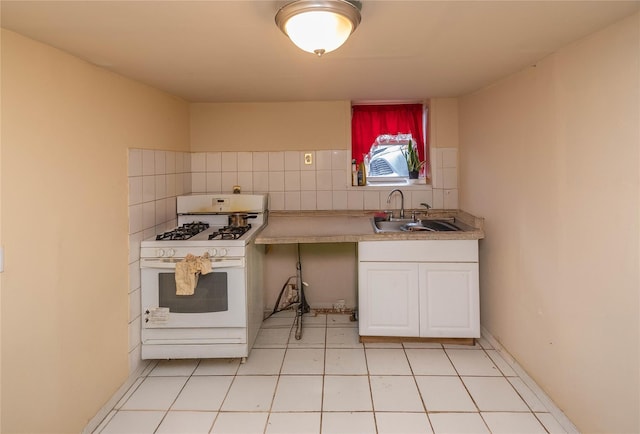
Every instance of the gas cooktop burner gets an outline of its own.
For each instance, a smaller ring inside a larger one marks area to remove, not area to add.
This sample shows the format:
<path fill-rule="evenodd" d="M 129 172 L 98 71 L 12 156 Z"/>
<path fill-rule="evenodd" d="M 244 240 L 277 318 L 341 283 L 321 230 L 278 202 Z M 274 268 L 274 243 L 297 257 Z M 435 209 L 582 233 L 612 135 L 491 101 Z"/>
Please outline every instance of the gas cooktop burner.
<path fill-rule="evenodd" d="M 251 224 L 246 226 L 239 227 L 235 226 L 226 226 L 212 233 L 208 238 L 210 240 L 218 239 L 223 240 L 234 240 L 238 239 L 251 228 Z"/>
<path fill-rule="evenodd" d="M 199 222 L 193 222 L 184 224 L 172 230 L 156 236 L 156 240 L 186 240 L 203 231 L 209 227 L 209 223 Z"/>

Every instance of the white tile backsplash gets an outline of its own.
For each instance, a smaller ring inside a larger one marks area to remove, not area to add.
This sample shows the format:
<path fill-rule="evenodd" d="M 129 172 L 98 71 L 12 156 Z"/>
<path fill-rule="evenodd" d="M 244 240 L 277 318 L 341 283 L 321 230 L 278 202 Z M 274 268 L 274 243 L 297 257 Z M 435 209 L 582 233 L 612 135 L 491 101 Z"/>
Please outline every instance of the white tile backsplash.
<path fill-rule="evenodd" d="M 138 204 L 142 203 L 143 199 L 143 180 L 142 176 L 135 176 L 129 178 L 129 199 L 128 204 L 131 205 Z"/>
<path fill-rule="evenodd" d="M 219 193 L 222 188 L 222 176 L 221 172 L 206 172 L 206 181 L 205 192 L 210 193 Z"/>
<path fill-rule="evenodd" d="M 129 264 L 129 285 L 128 292 L 134 291 L 140 288 L 141 279 L 140 278 L 140 273 L 135 271 L 138 271 L 140 266 L 139 261 L 135 261 Z"/>
<path fill-rule="evenodd" d="M 331 151 L 331 155 L 332 159 L 331 163 L 332 165 L 332 169 L 341 169 L 345 168 L 350 167 L 347 158 L 348 154 L 346 150 L 335 150 Z"/>
<path fill-rule="evenodd" d="M 206 161 L 207 157 L 206 153 L 199 152 L 197 153 L 192 153 L 190 161 L 191 161 L 191 172 L 206 172 Z"/>
<path fill-rule="evenodd" d="M 238 172 L 221 172 L 221 186 L 219 190 L 212 192 L 229 193 L 233 193 L 233 187 L 238 184 Z"/>
<path fill-rule="evenodd" d="M 316 182 L 316 171 L 300 171 L 300 189 L 303 191 L 315 191 L 317 183 Z"/>
<path fill-rule="evenodd" d="M 451 209 L 459 209 L 458 202 L 458 196 L 457 189 L 452 189 L 450 190 L 443 190 L 443 206 L 440 208 Z"/>
<path fill-rule="evenodd" d="M 445 208 L 444 207 L 444 192 L 442 189 L 438 189 L 434 188 L 432 192 L 433 196 L 432 208 L 439 209 Z"/>
<path fill-rule="evenodd" d="M 169 197 L 176 196 L 176 175 L 177 174 L 173 173 L 171 174 L 167 174 L 166 177 L 166 186 L 165 197 Z"/>
<path fill-rule="evenodd" d="M 142 202 L 146 202 L 154 200 L 156 199 L 155 190 L 156 186 L 155 181 L 155 176 L 147 176 L 142 176 Z"/>
<path fill-rule="evenodd" d="M 316 173 L 316 182 L 317 190 L 332 190 L 332 174 L 331 170 L 318 170 Z"/>
<path fill-rule="evenodd" d="M 338 191 L 334 190 L 333 193 L 333 208 L 331 209 L 340 210 L 346 209 L 348 208 L 348 204 L 347 191 Z"/>
<path fill-rule="evenodd" d="M 174 153 L 175 163 L 175 173 L 181 173 L 185 171 L 184 164 L 185 153 L 181 152 L 176 152 Z M 188 155 L 189 156 L 189 160 L 190 160 L 190 156 Z"/>
<path fill-rule="evenodd" d="M 260 192 L 269 192 L 269 171 L 253 171 L 253 192 L 259 193 Z"/>
<path fill-rule="evenodd" d="M 269 194 L 271 210 L 285 210 L 285 199 L 284 192 L 282 192 L 270 191 Z"/>
<path fill-rule="evenodd" d="M 284 193 L 285 199 L 285 210 L 301 210 L 301 196 L 299 191 L 288 191 Z"/>
<path fill-rule="evenodd" d="M 147 229 L 151 228 L 155 226 L 155 201 L 149 201 L 151 202 L 146 202 L 142 204 L 142 217 L 143 229 Z"/>
<path fill-rule="evenodd" d="M 139 260 L 140 256 L 140 242 L 143 240 L 141 223 L 138 231 L 132 232 L 129 236 L 129 263 Z M 141 211 L 141 205 L 138 205 Z"/>
<path fill-rule="evenodd" d="M 156 175 L 155 178 L 155 198 L 156 200 L 165 198 L 166 196 L 166 175 Z"/>
<path fill-rule="evenodd" d="M 284 169 L 284 152 L 269 152 L 269 171 L 283 171 Z"/>
<path fill-rule="evenodd" d="M 420 190 L 412 191 L 411 199 L 410 203 L 410 207 L 414 209 L 424 209 L 426 208 L 420 204 L 425 203 L 433 207 L 433 190 Z"/>
<path fill-rule="evenodd" d="M 280 192 L 284 191 L 284 171 L 269 171 L 269 192 Z"/>
<path fill-rule="evenodd" d="M 143 229 L 142 222 L 142 203 L 135 205 L 131 205 L 129 208 L 129 233 L 132 234 L 139 232 Z"/>
<path fill-rule="evenodd" d="M 301 191 L 301 200 L 300 204 L 302 210 L 317 210 L 317 202 L 316 197 L 317 195 L 315 191 Z"/>
<path fill-rule="evenodd" d="M 442 187 L 446 189 L 457 189 L 457 168 L 443 168 L 441 174 L 442 172 Z"/>
<path fill-rule="evenodd" d="M 238 156 L 236 152 L 221 152 L 221 170 L 224 172 L 238 172 Z"/>
<path fill-rule="evenodd" d="M 154 172 L 157 176 L 159 174 L 163 174 L 167 173 L 166 170 L 166 152 L 164 151 L 155 151 L 154 153 L 155 163 Z"/>
<path fill-rule="evenodd" d="M 320 171 L 321 170 L 331 170 L 332 166 L 332 155 L 331 151 L 327 150 L 316 151 L 316 170 Z"/>
<path fill-rule="evenodd" d="M 175 174 L 176 170 L 176 153 L 172 151 L 167 151 L 165 154 L 165 173 L 168 174 Z"/>
<path fill-rule="evenodd" d="M 299 170 L 294 171 L 285 171 L 284 186 L 285 191 L 301 191 L 301 174 Z"/>
<path fill-rule="evenodd" d="M 195 193 L 206 193 L 206 179 L 207 175 L 204 171 L 199 173 L 192 173 L 192 191 Z"/>
<path fill-rule="evenodd" d="M 140 280 L 139 249 L 142 240 L 153 236 L 159 232 L 176 225 L 176 196 L 192 192 L 191 159 L 195 160 L 193 166 L 201 170 L 193 175 L 196 184 L 201 184 L 204 192 L 206 176 L 205 154 L 158 150 L 138 149 L 130 149 L 128 154 L 129 194 L 129 285 L 128 289 L 129 297 L 129 364 L 130 372 L 134 372 L 140 364 L 140 305 L 139 296 Z"/>
<path fill-rule="evenodd" d="M 220 172 L 222 169 L 222 156 L 220 152 L 209 152 L 205 154 L 205 170 L 208 172 Z"/>
<path fill-rule="evenodd" d="M 319 188 L 316 194 L 316 204 L 318 210 L 330 210 L 334 209 L 333 206 L 333 191 L 327 190 L 321 191 Z"/>
<path fill-rule="evenodd" d="M 284 154 L 284 171 L 296 171 L 300 170 L 301 165 L 300 160 L 302 158 L 302 154 L 297 151 L 285 151 Z"/>
<path fill-rule="evenodd" d="M 243 172 L 238 172 L 237 177 L 237 183 L 241 188 L 241 192 L 245 194 L 252 193 L 254 192 L 253 185 L 253 172 L 249 171 L 241 171 Z"/>
<path fill-rule="evenodd" d="M 265 172 L 269 170 L 269 152 L 252 152 L 253 164 L 253 172 L 260 171 L 265 171 Z"/>
<path fill-rule="evenodd" d="M 348 190 L 347 193 L 347 208 L 350 210 L 360 210 L 364 209 L 364 192 L 361 190 Z"/>
<path fill-rule="evenodd" d="M 237 168 L 239 172 L 249 172 L 253 171 L 253 158 L 251 152 L 237 152 Z"/>
<path fill-rule="evenodd" d="M 142 150 L 138 149 L 130 149 L 128 156 L 128 176 L 133 177 L 142 176 L 143 173 L 142 168 Z"/>
<path fill-rule="evenodd" d="M 332 188 L 335 190 L 346 189 L 347 183 L 346 170 L 332 169 Z"/>
<path fill-rule="evenodd" d="M 155 151 L 146 149 L 142 151 L 142 175 L 155 175 Z"/>
<path fill-rule="evenodd" d="M 234 186 L 239 185 L 243 193 L 282 193 L 271 203 L 271 209 L 290 210 L 304 209 L 315 210 L 359 209 L 372 210 L 386 208 L 386 197 L 393 187 L 367 188 L 360 189 L 351 186 L 349 163 L 350 153 L 346 150 L 320 150 L 316 151 L 228 152 L 185 153 L 159 150 L 163 155 L 150 158 L 147 150 L 147 160 L 156 173 L 155 166 L 163 166 L 168 173 L 158 173 L 153 182 L 143 176 L 137 181 L 131 175 L 130 196 L 131 203 L 142 201 L 158 200 L 192 192 L 197 193 L 231 193 Z M 427 203 L 434 208 L 458 208 L 457 176 L 457 148 L 435 148 L 431 150 L 433 171 L 431 184 L 423 188 L 403 187 L 406 208 L 420 208 L 420 203 Z M 144 151 L 132 150 L 130 158 L 134 165 L 137 160 L 144 166 Z M 312 154 L 312 164 L 304 165 L 304 154 Z M 172 176 L 170 172 L 175 165 L 176 175 Z M 142 181 L 142 199 L 138 198 Z M 137 173 L 135 169 L 130 169 L 130 173 Z M 395 201 L 392 206 L 397 208 Z"/>
<path fill-rule="evenodd" d="M 381 208 L 380 194 L 376 191 L 368 191 L 364 190 L 364 210 L 380 210 Z"/>
<path fill-rule="evenodd" d="M 166 205 L 166 201 L 165 199 L 155 200 L 155 225 L 160 225 L 164 223 L 168 218 L 167 219 Z"/>
<path fill-rule="evenodd" d="M 137 288 L 129 293 L 129 320 L 130 322 L 134 320 L 141 315 L 141 305 L 140 292 L 140 288 Z M 134 263 L 138 266 L 140 264 Z"/>
<path fill-rule="evenodd" d="M 191 191 L 190 184 L 191 186 L 191 174 L 177 173 L 175 175 L 176 185 L 175 192 L 176 196 L 184 194 L 185 191 Z M 188 186 L 185 185 L 186 182 L 188 182 Z"/>

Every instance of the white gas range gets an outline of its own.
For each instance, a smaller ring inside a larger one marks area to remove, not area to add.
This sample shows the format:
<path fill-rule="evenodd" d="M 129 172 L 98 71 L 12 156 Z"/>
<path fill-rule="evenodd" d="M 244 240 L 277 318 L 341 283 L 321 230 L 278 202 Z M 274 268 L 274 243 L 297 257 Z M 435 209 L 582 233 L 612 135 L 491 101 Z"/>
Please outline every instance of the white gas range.
<path fill-rule="evenodd" d="M 264 195 L 214 194 L 195 194 L 177 197 L 178 227 L 141 243 L 141 255 L 142 359 L 169 359 L 190 358 L 247 357 L 263 319 L 262 259 L 264 252 L 263 246 L 256 246 L 252 241 L 268 220 L 268 197 Z M 176 265 L 191 254 L 198 259 L 210 262 L 212 272 L 199 275 L 192 294 L 180 295 L 176 283 Z"/>

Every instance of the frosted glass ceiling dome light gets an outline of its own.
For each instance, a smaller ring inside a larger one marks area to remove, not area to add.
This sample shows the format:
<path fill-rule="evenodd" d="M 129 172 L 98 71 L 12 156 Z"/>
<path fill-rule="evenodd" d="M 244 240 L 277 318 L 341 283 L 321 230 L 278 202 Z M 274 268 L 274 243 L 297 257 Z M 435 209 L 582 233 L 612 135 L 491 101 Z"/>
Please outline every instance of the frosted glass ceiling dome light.
<path fill-rule="evenodd" d="M 298 0 L 287 4 L 278 11 L 275 17 L 276 24 L 292 41 L 295 45 L 307 52 L 321 55 L 339 48 L 355 30 L 361 21 L 360 8 L 361 10 L 361 1 L 335 0 L 316 1 L 312 0 Z"/>

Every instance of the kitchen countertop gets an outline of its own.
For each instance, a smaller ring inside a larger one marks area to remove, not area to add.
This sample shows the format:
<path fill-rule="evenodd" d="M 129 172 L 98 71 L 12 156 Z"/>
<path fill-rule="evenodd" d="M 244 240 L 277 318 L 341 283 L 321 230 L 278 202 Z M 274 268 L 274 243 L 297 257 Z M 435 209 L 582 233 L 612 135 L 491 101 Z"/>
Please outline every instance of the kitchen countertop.
<path fill-rule="evenodd" d="M 456 223 L 465 231 L 447 232 L 431 232 L 427 231 L 409 232 L 375 233 L 370 219 L 378 212 L 370 211 L 273 211 L 269 213 L 267 226 L 256 236 L 255 244 L 334 243 L 391 240 L 459 240 L 480 239 L 484 238 L 483 219 L 460 210 L 430 210 L 427 217 L 431 219 L 455 217 Z M 406 215 L 411 215 L 411 210 L 405 210 Z"/>

